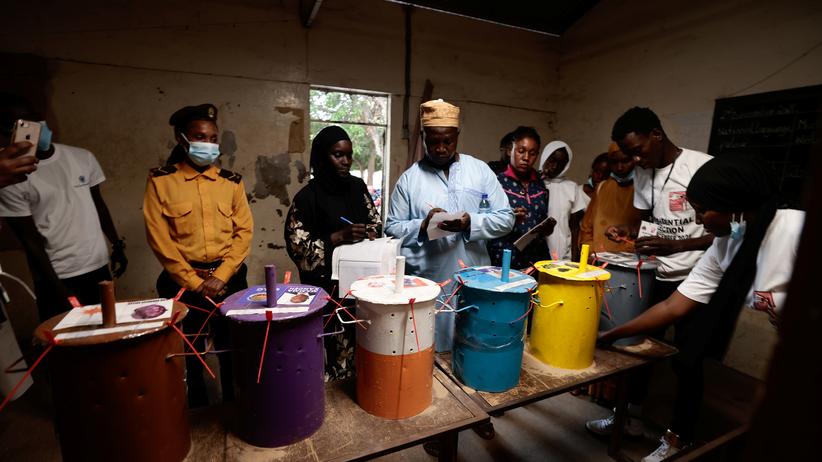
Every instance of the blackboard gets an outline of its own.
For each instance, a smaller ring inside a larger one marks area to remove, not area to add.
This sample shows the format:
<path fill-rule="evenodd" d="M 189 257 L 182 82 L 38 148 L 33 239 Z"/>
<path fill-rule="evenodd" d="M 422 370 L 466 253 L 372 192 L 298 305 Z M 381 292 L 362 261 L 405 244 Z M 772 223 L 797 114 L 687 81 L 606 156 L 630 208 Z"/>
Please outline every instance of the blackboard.
<path fill-rule="evenodd" d="M 778 184 L 787 204 L 793 207 L 800 207 L 802 189 L 808 178 L 811 151 L 822 141 L 822 85 L 735 97 L 717 99 L 715 107 L 709 145 L 708 153 L 715 156 L 731 153 L 762 156 L 771 166 Z"/>

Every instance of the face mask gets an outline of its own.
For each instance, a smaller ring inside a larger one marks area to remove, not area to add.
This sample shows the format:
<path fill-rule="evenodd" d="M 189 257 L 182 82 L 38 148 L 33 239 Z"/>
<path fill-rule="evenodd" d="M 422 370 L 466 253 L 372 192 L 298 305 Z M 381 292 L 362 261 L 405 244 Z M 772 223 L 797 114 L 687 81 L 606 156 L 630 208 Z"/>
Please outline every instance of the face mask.
<path fill-rule="evenodd" d="M 37 146 L 37 150 L 42 152 L 46 151 L 50 148 L 52 141 L 52 132 L 47 125 L 46 121 L 40 121 L 41 126 L 41 130 Z"/>
<path fill-rule="evenodd" d="M 630 173 L 625 177 L 621 178 L 611 171 L 610 175 L 612 179 L 613 178 L 617 183 L 624 184 L 631 182 L 634 180 L 635 172 L 636 171 L 632 169 Z"/>
<path fill-rule="evenodd" d="M 189 145 L 187 149 L 186 149 L 188 156 L 195 165 L 203 167 L 213 164 L 220 155 L 219 149 L 219 145 L 215 143 L 205 142 L 190 142 L 182 133 L 181 136 Z"/>
<path fill-rule="evenodd" d="M 740 214 L 740 220 L 736 222 L 735 214 L 732 214 L 732 219 L 730 223 L 730 227 L 731 229 L 730 234 L 730 238 L 736 240 L 743 240 L 746 230 L 746 224 L 747 224 L 744 220 L 744 214 Z"/>

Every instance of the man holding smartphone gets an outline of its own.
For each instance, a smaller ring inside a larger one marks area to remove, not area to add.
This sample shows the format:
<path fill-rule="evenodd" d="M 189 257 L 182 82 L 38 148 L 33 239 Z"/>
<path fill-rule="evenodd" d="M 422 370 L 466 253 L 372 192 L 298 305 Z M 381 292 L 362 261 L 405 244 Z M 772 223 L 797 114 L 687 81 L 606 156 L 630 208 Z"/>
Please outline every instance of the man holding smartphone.
<path fill-rule="evenodd" d="M 36 148 L 37 171 L 30 174 L 26 180 L 0 190 L 0 214 L 18 238 L 25 250 L 34 282 L 40 319 L 44 320 L 72 308 L 71 296 L 81 305 L 100 303 L 98 282 L 111 279 L 110 260 L 115 277 L 122 275 L 127 265 L 124 240 L 119 237 L 99 187 L 105 177 L 94 155 L 85 149 L 52 143 L 50 131 L 45 122 L 41 122 L 41 129 Z M 0 94 L 0 145 L 8 145 L 13 128 L 18 120 L 39 121 L 44 120 L 24 98 L 10 94 Z M 106 238 L 113 244 L 113 251 L 110 258 Z M 4 152 L 0 152 L 0 164 L 3 160 Z M 21 148 L 16 145 L 5 150 Z"/>

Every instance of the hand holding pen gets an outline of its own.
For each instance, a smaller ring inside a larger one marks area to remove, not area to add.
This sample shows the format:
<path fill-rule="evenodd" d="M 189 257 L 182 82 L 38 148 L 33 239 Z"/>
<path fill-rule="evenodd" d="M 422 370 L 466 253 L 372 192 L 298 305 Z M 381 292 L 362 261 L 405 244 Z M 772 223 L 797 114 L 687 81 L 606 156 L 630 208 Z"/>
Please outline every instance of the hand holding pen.
<path fill-rule="evenodd" d="M 330 235 L 331 244 L 337 245 L 347 243 L 352 243 L 359 242 L 367 238 L 372 241 L 376 236 L 375 230 L 374 230 L 372 225 L 354 223 L 350 220 L 341 216 L 340 219 L 348 225 Z"/>

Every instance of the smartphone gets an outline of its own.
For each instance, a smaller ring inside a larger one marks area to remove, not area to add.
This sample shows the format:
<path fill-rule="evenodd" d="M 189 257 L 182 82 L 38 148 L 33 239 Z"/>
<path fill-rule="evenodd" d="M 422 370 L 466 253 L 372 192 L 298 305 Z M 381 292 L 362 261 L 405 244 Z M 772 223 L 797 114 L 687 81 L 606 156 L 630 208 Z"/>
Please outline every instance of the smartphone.
<path fill-rule="evenodd" d="M 32 147 L 27 152 L 21 155 L 35 155 L 37 146 L 39 140 L 41 129 L 41 124 L 38 122 L 29 121 L 20 119 L 16 121 L 11 138 L 11 144 L 13 144 L 25 141 L 31 143 Z"/>

